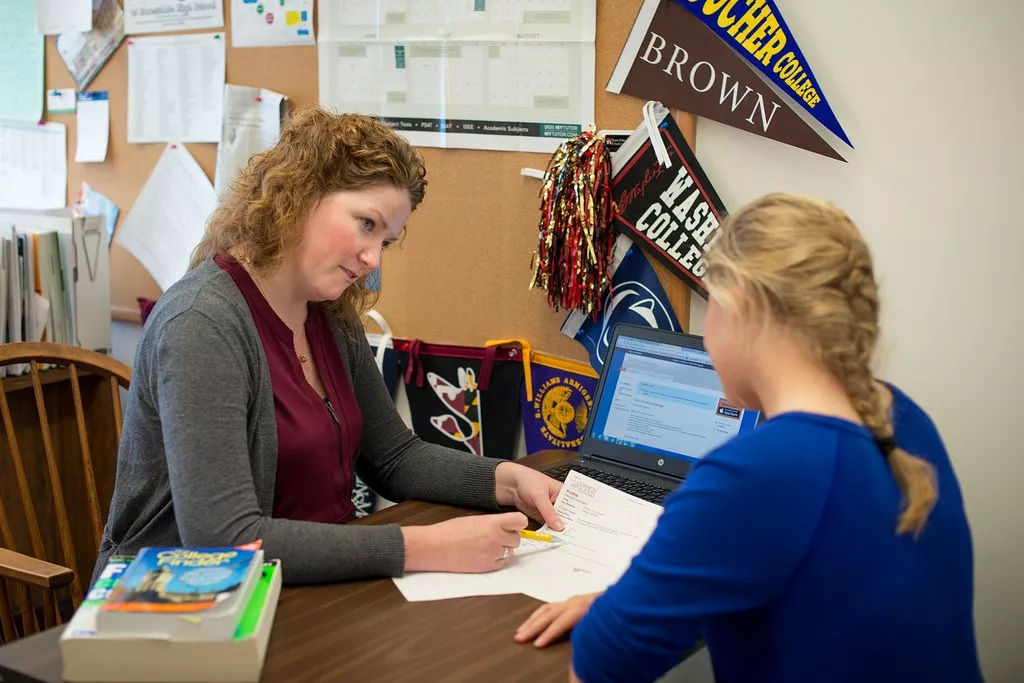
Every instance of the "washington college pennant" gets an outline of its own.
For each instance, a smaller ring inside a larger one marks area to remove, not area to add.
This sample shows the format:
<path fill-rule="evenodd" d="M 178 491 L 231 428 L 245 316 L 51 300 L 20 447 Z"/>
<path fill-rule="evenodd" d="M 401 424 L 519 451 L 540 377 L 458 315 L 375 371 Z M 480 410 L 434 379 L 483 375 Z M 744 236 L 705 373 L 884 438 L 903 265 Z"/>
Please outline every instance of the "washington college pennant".
<path fill-rule="evenodd" d="M 706 256 L 717 235 L 719 224 L 726 214 L 725 207 L 667 109 L 657 106 L 658 131 L 668 153 L 670 164 L 667 168 L 659 163 L 646 124 L 641 124 L 634 133 L 612 157 L 613 179 L 613 195 L 616 206 L 616 226 L 647 251 L 663 262 L 691 288 L 706 299 L 708 293 L 701 279 L 707 267 Z"/>

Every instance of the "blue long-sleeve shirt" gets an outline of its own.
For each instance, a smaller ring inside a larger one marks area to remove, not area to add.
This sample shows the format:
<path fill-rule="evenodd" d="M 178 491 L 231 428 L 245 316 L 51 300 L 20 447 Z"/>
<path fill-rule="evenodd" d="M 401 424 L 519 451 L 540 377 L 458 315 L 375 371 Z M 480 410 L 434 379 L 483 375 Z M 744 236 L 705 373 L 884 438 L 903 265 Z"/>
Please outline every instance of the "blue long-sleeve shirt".
<path fill-rule="evenodd" d="M 937 469 L 939 497 L 920 537 L 895 534 L 902 495 L 868 428 L 836 418 L 797 412 L 775 416 L 753 432 L 725 444 L 698 463 L 681 489 L 669 497 L 655 532 L 622 578 L 597 600 L 572 634 L 574 669 L 584 682 L 652 680 L 674 666 L 703 632 L 719 682 L 924 681 L 980 682 L 972 614 L 973 592 L 971 539 L 958 484 L 942 442 L 930 418 L 904 394 L 893 388 L 895 437 L 899 446 L 930 461 Z"/>

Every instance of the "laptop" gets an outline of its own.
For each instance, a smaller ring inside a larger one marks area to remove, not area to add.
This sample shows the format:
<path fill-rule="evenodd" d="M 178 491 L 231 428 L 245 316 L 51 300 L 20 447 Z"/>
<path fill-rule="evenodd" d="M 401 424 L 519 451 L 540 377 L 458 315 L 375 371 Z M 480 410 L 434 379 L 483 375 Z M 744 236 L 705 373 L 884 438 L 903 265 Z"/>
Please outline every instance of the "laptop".
<path fill-rule="evenodd" d="M 721 381 L 699 336 L 634 325 L 618 324 L 612 330 L 594 401 L 577 459 L 550 469 L 546 473 L 562 481 L 572 469 L 638 497 L 659 504 L 680 485 L 693 465 L 715 448 L 736 436 L 754 429 L 759 416 L 757 411 L 745 410 L 726 400 Z"/>

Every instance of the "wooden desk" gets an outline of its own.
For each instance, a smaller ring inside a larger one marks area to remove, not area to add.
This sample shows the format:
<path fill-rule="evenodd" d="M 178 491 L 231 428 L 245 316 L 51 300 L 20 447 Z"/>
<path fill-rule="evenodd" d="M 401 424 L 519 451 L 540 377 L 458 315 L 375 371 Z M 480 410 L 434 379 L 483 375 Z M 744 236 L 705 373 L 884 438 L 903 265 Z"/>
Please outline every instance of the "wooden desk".
<path fill-rule="evenodd" d="M 415 603 L 406 602 L 390 579 L 372 579 L 335 584 L 284 588 L 279 601 L 261 681 L 504 681 L 509 680 L 566 681 L 569 662 L 569 645 L 565 642 L 538 650 L 529 645 L 518 645 L 511 639 L 515 629 L 541 602 L 523 595 L 490 596 Z M 57 642 L 62 628 L 55 628 L 0 648 L 0 682 L 13 683 L 24 681 L 60 682 L 61 661 Z M 409 500 L 353 523 L 417 525 L 429 524 L 479 511 Z M 560 451 L 545 451 L 518 461 L 541 469 L 566 460 L 575 454 Z"/>

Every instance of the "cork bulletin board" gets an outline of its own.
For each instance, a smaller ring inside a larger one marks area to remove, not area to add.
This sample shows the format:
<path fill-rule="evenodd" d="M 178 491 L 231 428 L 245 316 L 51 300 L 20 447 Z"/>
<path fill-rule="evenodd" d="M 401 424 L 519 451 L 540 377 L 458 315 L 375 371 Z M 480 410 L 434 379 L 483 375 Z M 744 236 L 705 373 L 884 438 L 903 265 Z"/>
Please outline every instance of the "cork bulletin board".
<path fill-rule="evenodd" d="M 543 291 L 528 290 L 530 257 L 536 246 L 540 181 L 519 175 L 520 167 L 545 168 L 547 154 L 420 148 L 429 172 L 426 199 L 412 217 L 402 244 L 387 251 L 383 260 L 381 297 L 377 307 L 399 337 L 418 337 L 430 342 L 478 345 L 491 338 L 523 337 L 541 350 L 575 358 L 585 359 L 583 347 L 558 332 L 565 314 L 549 310 Z M 110 91 L 110 140 L 105 163 L 75 164 L 75 115 L 47 115 L 47 120 L 66 123 L 68 132 L 68 203 L 84 180 L 116 203 L 121 209 L 119 223 L 126 215 L 164 148 L 162 144 L 127 144 L 127 48 L 123 42 L 88 88 Z M 316 46 L 226 49 L 226 81 L 232 84 L 267 88 L 290 97 L 295 109 L 318 102 Z M 595 109 L 598 129 L 633 129 L 642 119 L 640 98 L 607 93 L 603 90 L 632 24 L 641 0 L 598 3 L 596 40 Z M 136 297 L 157 298 L 161 291 L 142 266 L 115 242 L 110 254 L 112 315 L 117 320 L 138 321 Z M 684 329 L 688 322 L 689 292 L 683 283 L 659 264 L 653 263 Z M 46 89 L 76 87 L 55 49 L 54 36 L 46 40 Z M 188 142 L 185 146 L 212 180 L 216 161 L 216 144 Z M 690 143 L 694 142 L 695 117 L 677 112 L 676 118 Z M 225 34 L 230 32 L 230 2 L 225 2 Z"/>

